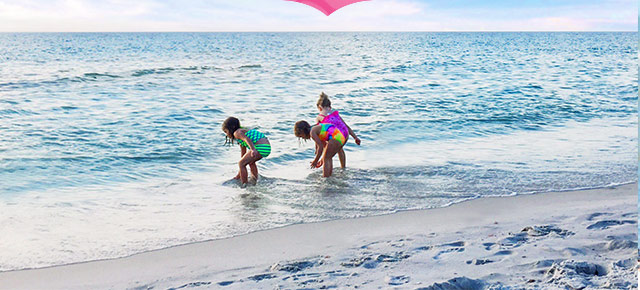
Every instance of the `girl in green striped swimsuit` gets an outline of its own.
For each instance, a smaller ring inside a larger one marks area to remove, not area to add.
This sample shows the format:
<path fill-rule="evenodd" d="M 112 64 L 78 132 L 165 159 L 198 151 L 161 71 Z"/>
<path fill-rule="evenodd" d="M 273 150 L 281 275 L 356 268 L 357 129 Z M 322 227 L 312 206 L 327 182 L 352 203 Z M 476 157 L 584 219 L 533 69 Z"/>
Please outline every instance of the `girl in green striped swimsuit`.
<path fill-rule="evenodd" d="M 232 140 L 237 140 L 241 150 L 241 158 L 239 162 L 239 172 L 234 179 L 240 179 L 242 184 L 248 183 L 248 175 L 246 166 L 249 165 L 253 178 L 258 179 L 258 170 L 255 162 L 268 156 L 271 151 L 271 146 L 266 136 L 262 133 L 254 129 L 249 130 L 241 128 L 239 120 L 234 117 L 229 117 L 222 123 L 222 129 L 226 136 L 225 144 L 234 142 Z"/>

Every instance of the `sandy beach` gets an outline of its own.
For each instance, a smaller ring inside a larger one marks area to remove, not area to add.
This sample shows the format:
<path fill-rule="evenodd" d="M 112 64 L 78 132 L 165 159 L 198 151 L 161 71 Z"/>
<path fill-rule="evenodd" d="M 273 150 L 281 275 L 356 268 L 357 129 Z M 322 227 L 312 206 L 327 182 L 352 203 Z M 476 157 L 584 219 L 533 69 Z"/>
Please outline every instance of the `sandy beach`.
<path fill-rule="evenodd" d="M 307 224 L 301 224 L 224 239 L 191 244 L 143 253 L 124 258 L 83 263 L 39 269 L 4 272 L 0 274 L 0 289 L 190 289 L 194 288 L 249 289 L 416 289 L 637 289 L 637 183 L 620 186 L 591 190 L 545 193 L 519 196 L 477 199 L 438 209 L 401 212 L 390 215 Z"/>

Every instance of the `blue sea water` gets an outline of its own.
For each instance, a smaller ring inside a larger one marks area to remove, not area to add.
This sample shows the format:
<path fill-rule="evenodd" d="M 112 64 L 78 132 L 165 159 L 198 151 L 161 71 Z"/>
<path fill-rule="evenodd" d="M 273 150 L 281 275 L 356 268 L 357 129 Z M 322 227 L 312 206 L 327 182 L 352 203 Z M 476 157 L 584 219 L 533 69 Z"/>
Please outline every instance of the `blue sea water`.
<path fill-rule="evenodd" d="M 20 269 L 115 257 L 181 244 L 236 235 L 296 223 L 382 214 L 402 210 L 440 207 L 472 198 L 600 187 L 637 180 L 638 93 L 638 50 L 636 33 L 603 33 L 108 33 L 0 34 L 0 233 L 0 270 Z M 362 140 L 362 146 L 347 143 L 347 168 L 324 180 L 319 170 L 307 169 L 313 155 L 313 144 L 296 139 L 291 131 L 295 121 L 315 119 L 317 95 L 325 91 L 335 107 Z M 256 128 L 268 135 L 274 151 L 258 164 L 262 178 L 253 186 L 242 188 L 230 179 L 236 174 L 239 148 L 225 146 L 220 123 L 228 116 L 237 116 L 245 127 Z"/>

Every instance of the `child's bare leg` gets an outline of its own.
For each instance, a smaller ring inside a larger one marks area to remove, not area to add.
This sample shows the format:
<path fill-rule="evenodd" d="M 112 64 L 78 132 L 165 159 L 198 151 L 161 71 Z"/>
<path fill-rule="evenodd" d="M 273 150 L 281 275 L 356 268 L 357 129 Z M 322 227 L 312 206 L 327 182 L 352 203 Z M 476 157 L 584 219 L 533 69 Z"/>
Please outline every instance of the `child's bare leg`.
<path fill-rule="evenodd" d="M 323 175 L 324 177 L 328 177 L 332 175 L 332 169 L 333 167 L 332 162 L 332 158 L 327 158 L 324 163 L 323 170 Z"/>
<path fill-rule="evenodd" d="M 332 163 L 332 159 L 341 148 L 341 144 L 338 141 L 332 140 L 328 142 L 323 155 L 323 175 L 324 177 L 328 177 L 332 175 L 332 170 L 333 166 Z"/>
<path fill-rule="evenodd" d="M 252 175 L 257 181 L 258 177 L 258 169 L 255 162 L 251 162 L 253 163 L 249 163 L 249 165 L 251 172 Z"/>
<path fill-rule="evenodd" d="M 246 165 L 239 164 L 240 170 L 240 179 L 242 184 L 243 184 L 247 183 L 248 179 L 247 174 Z"/>
<path fill-rule="evenodd" d="M 248 165 L 251 163 L 255 163 L 255 161 L 261 160 L 261 156 L 257 157 L 253 157 L 251 151 L 248 151 L 241 159 L 238 163 L 239 164 L 240 174 L 241 183 L 243 184 L 247 183 L 248 179 L 248 175 L 246 167 Z"/>
<path fill-rule="evenodd" d="M 346 166 L 346 156 L 344 151 L 343 148 L 339 148 L 341 149 L 338 152 L 338 156 L 340 161 L 341 167 L 341 168 L 345 168 Z"/>

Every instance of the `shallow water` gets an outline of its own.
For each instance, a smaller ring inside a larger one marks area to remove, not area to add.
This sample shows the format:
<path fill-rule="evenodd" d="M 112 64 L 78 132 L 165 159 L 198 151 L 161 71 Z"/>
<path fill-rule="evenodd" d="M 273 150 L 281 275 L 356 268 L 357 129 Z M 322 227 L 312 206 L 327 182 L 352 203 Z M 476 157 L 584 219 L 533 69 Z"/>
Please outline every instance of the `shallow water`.
<path fill-rule="evenodd" d="M 122 256 L 167 246 L 229 236 L 295 223 L 381 214 L 399 210 L 438 207 L 472 198 L 598 187 L 637 180 L 637 49 L 635 33 L 100 33 L 92 34 L 0 34 L 0 229 L 0 271 Z M 346 147 L 348 169 L 337 169 L 333 178 L 323 179 L 319 170 L 306 169 L 313 156 L 313 142 L 299 142 L 292 134 L 293 122 L 303 119 L 312 121 L 317 113 L 314 103 L 322 90 L 330 95 L 334 106 L 363 140 L 360 148 L 350 140 Z M 245 127 L 257 128 L 269 136 L 274 152 L 258 164 L 262 177 L 255 186 L 240 188 L 233 180 L 240 149 L 226 146 L 219 124 L 228 116 L 237 116 Z"/>

